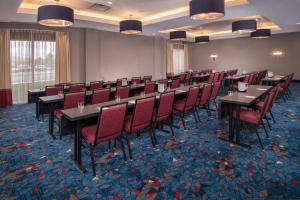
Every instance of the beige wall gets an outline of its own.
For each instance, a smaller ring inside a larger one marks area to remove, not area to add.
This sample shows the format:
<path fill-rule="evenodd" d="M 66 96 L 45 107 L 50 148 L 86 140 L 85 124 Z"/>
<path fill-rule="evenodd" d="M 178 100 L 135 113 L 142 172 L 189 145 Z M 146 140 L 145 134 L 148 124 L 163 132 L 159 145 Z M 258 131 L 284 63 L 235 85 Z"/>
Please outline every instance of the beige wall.
<path fill-rule="evenodd" d="M 257 40 L 249 38 L 242 38 L 212 41 L 208 44 L 192 44 L 190 54 L 190 65 L 193 69 L 212 68 L 216 70 L 220 70 L 236 68 L 241 72 L 244 70 L 249 71 L 265 69 L 269 69 L 277 74 L 287 74 L 292 72 L 296 72 L 295 79 L 300 79 L 300 33 L 289 33 L 287 34 L 278 34 L 273 36 L 269 39 Z M 282 50 L 285 54 L 281 57 L 275 57 L 271 54 L 273 50 Z M 217 54 L 218 58 L 214 62 L 210 57 L 211 54 Z"/>

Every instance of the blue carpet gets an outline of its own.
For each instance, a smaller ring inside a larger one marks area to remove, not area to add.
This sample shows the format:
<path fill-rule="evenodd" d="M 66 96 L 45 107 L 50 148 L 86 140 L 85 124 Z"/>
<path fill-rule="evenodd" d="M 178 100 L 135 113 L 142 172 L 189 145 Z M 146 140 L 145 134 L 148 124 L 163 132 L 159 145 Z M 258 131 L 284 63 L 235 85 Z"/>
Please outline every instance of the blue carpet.
<path fill-rule="evenodd" d="M 286 102 L 280 100 L 273 110 L 278 123 L 273 126 L 269 140 L 264 136 L 263 130 L 259 128 L 265 146 L 265 150 L 260 149 L 256 136 L 248 131 L 243 131 L 241 140 L 252 145 L 252 149 L 245 149 L 217 139 L 217 135 L 227 127 L 226 122 L 217 120 L 214 112 L 213 117 L 207 118 L 206 111 L 201 113 L 202 122 L 196 127 L 192 117 L 188 117 L 188 130 L 175 130 L 176 139 L 173 139 L 169 133 L 157 132 L 159 145 L 153 150 L 148 134 L 144 134 L 139 138 L 132 137 L 133 161 L 124 162 L 119 147 L 108 152 L 106 143 L 96 151 L 98 180 L 93 180 L 87 148 L 83 150 L 83 162 L 89 171 L 85 174 L 80 172 L 69 156 L 72 152 L 73 144 L 72 134 L 60 140 L 53 140 L 47 133 L 48 128 L 47 119 L 39 123 L 35 118 L 35 105 L 19 105 L 0 110 L 0 199 L 115 199 L 256 199 L 300 199 L 300 125 L 299 121 L 300 111 L 300 84 L 292 84 L 293 96 Z"/>

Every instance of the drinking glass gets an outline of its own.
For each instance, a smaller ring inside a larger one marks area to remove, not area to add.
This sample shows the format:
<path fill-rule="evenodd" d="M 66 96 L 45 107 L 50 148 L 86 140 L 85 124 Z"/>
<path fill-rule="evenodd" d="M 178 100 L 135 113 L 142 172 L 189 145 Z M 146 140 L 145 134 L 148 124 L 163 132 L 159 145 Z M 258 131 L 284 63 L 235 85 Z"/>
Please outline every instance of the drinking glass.
<path fill-rule="evenodd" d="M 117 95 L 115 97 L 116 102 L 120 102 L 120 97 L 121 96 Z"/>
<path fill-rule="evenodd" d="M 145 97 L 145 92 L 143 90 L 141 93 L 141 97 Z"/>
<path fill-rule="evenodd" d="M 58 95 L 59 97 L 63 97 L 63 91 L 58 91 Z"/>
<path fill-rule="evenodd" d="M 82 113 L 84 109 L 84 102 L 78 102 L 78 108 L 80 113 Z"/>
<path fill-rule="evenodd" d="M 233 96 L 233 91 L 228 91 L 228 95 L 231 96 Z"/>

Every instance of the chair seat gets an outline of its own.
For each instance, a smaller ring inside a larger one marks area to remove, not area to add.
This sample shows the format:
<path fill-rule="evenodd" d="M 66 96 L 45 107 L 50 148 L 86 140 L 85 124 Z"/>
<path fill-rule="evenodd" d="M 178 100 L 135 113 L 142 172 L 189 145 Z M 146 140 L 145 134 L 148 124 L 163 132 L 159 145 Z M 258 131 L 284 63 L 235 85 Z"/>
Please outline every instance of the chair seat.
<path fill-rule="evenodd" d="M 264 104 L 264 102 L 263 101 L 259 101 L 256 103 L 256 107 L 261 110 L 263 108 Z"/>
<path fill-rule="evenodd" d="M 240 111 L 240 121 L 244 121 L 252 124 L 259 124 L 260 122 L 260 113 L 252 110 L 248 110 L 242 109 Z M 238 117 L 237 116 L 236 112 L 234 112 L 233 115 L 234 118 Z"/>
<path fill-rule="evenodd" d="M 157 114 L 157 109 L 154 109 L 153 114 L 153 122 L 161 122 L 167 120 L 169 117 L 169 115 L 159 116 L 158 115 L 157 119 L 155 119 Z"/>
<path fill-rule="evenodd" d="M 62 116 L 61 110 L 57 109 L 55 110 L 54 111 L 54 116 L 55 118 L 60 119 Z"/>
<path fill-rule="evenodd" d="M 184 111 L 184 108 L 186 100 L 184 98 L 183 100 L 179 100 L 174 103 L 174 109 L 178 111 L 182 111 L 180 112 Z"/>

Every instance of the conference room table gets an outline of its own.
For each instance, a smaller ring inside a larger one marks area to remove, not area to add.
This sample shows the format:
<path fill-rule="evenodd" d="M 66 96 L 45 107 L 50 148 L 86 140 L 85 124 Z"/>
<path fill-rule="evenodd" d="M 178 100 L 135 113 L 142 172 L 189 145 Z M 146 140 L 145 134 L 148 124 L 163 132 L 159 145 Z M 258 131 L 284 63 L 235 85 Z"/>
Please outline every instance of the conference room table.
<path fill-rule="evenodd" d="M 193 75 L 192 78 L 193 81 L 200 82 L 206 81 L 210 75 L 208 74 L 195 74 L 197 75 Z"/>
<path fill-rule="evenodd" d="M 279 83 L 283 82 L 285 80 L 286 76 L 279 75 L 275 75 L 272 77 L 267 77 L 261 80 L 261 83 L 264 85 L 269 85 L 274 86 L 278 84 Z"/>
<path fill-rule="evenodd" d="M 157 101 L 158 99 L 159 101 L 160 93 L 156 92 L 154 93 L 148 94 L 144 96 L 136 96 L 123 99 L 122 99 L 118 102 L 115 100 L 99 104 L 85 106 L 81 113 L 78 108 L 74 108 L 63 110 L 61 111 L 64 118 L 76 125 L 76 130 L 74 138 L 74 146 L 72 158 L 77 165 L 80 169 L 81 171 L 85 172 L 86 170 L 82 164 L 81 152 L 82 150 L 82 137 L 81 132 L 82 124 L 88 120 L 92 118 L 97 117 L 102 107 L 116 105 L 122 103 L 128 103 L 128 109 L 134 108 L 135 102 L 138 99 L 149 97 L 155 97 Z M 203 84 L 199 83 L 201 84 L 196 84 L 185 86 L 180 87 L 175 89 L 170 89 L 167 91 L 175 91 L 175 98 L 181 98 L 186 95 L 190 87 L 197 86 L 201 88 L 202 88 Z"/>
<path fill-rule="evenodd" d="M 241 143 L 240 138 L 240 115 L 239 115 L 241 107 L 249 107 L 254 106 L 255 103 L 272 89 L 272 86 L 254 85 L 250 85 L 247 90 L 246 92 L 239 92 L 237 91 L 220 98 L 221 104 L 221 112 L 225 110 L 226 110 L 226 112 L 225 116 L 229 115 L 229 122 L 228 120 L 229 129 L 228 138 L 220 137 L 220 139 L 227 141 L 231 143 L 239 145 L 243 147 L 250 148 L 251 148 L 251 146 L 247 144 Z M 236 113 L 236 117 L 234 120 L 234 111 Z"/>
<path fill-rule="evenodd" d="M 229 88 L 236 82 L 244 80 L 245 76 L 246 75 L 234 75 L 232 76 L 226 76 L 224 79 L 225 84 L 227 82 L 228 82 Z"/>

